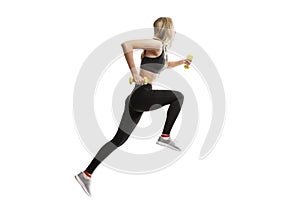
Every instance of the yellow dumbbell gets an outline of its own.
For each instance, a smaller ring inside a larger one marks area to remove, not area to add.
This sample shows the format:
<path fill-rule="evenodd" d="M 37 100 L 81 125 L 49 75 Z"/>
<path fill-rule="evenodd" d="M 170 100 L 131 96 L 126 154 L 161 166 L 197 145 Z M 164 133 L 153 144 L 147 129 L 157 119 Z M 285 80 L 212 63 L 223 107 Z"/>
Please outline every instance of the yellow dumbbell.
<path fill-rule="evenodd" d="M 192 55 L 188 55 L 187 58 L 188 60 L 192 61 L 193 57 Z M 184 65 L 185 70 L 186 69 L 189 69 L 189 65 Z"/>
<path fill-rule="evenodd" d="M 129 83 L 132 84 L 134 82 L 133 77 L 130 77 L 129 79 Z M 144 77 L 144 84 L 147 84 L 148 80 L 147 77 Z"/>

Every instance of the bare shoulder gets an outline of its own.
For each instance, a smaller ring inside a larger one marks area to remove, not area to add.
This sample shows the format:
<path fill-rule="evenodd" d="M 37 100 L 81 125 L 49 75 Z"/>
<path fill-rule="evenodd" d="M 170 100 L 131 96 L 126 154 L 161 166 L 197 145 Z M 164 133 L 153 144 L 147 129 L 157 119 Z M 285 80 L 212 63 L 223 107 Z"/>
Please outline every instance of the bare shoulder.
<path fill-rule="evenodd" d="M 137 39 L 135 40 L 130 40 L 126 41 L 121 44 L 123 48 L 124 52 L 132 51 L 134 49 L 154 49 L 152 50 L 161 49 L 162 47 L 162 42 L 158 40 L 152 39 Z"/>
<path fill-rule="evenodd" d="M 140 43 L 141 47 L 142 45 L 144 49 L 153 49 L 153 50 L 157 49 L 161 49 L 162 47 L 162 42 L 158 40 L 152 39 L 138 39 L 140 40 L 136 40 L 136 42 Z"/>

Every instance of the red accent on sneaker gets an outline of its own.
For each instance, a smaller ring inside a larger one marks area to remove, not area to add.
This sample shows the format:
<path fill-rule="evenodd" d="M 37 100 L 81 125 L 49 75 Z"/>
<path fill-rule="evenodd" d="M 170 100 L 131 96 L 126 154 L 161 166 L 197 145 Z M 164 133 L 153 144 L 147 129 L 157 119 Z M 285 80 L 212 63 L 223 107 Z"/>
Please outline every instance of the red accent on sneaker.
<path fill-rule="evenodd" d="M 169 134 L 162 134 L 161 137 L 169 137 L 171 135 Z"/>
<path fill-rule="evenodd" d="M 85 171 L 84 170 L 85 175 L 86 175 L 91 178 L 92 175 Z"/>

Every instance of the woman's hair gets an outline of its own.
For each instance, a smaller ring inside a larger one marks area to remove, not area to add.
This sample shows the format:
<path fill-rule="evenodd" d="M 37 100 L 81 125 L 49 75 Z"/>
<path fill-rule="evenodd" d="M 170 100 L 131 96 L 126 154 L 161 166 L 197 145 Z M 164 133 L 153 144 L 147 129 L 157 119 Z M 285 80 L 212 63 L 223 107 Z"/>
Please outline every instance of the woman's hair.
<path fill-rule="evenodd" d="M 161 40 L 162 41 L 164 45 L 170 44 L 171 45 L 172 40 L 174 36 L 174 28 L 172 19 L 169 17 L 161 17 L 157 19 L 156 19 L 154 23 L 153 22 L 154 32 L 154 37 Z"/>
<path fill-rule="evenodd" d="M 171 47 L 172 40 L 174 36 L 174 32 L 175 33 L 172 19 L 169 17 L 159 17 L 158 20 L 157 18 L 153 24 L 154 32 L 154 38 L 162 41 L 165 51 L 167 50 L 167 46 Z M 145 53 L 145 49 L 141 54 L 141 58 L 143 58 Z"/>

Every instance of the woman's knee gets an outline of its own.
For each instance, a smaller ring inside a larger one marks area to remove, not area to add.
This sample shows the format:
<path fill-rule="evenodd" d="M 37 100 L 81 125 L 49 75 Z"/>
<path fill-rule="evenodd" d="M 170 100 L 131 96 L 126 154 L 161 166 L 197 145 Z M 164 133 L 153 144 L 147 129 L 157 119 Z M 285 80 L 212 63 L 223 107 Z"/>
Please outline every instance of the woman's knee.
<path fill-rule="evenodd" d="M 130 136 L 119 128 L 116 134 L 112 140 L 111 141 L 115 146 L 119 147 L 125 143 L 129 137 Z"/>
<path fill-rule="evenodd" d="M 121 146 L 127 141 L 128 137 L 124 138 L 114 138 L 110 141 L 116 146 L 119 147 Z"/>
<path fill-rule="evenodd" d="M 173 91 L 178 101 L 183 102 L 184 100 L 184 96 L 182 92 L 178 91 Z"/>

